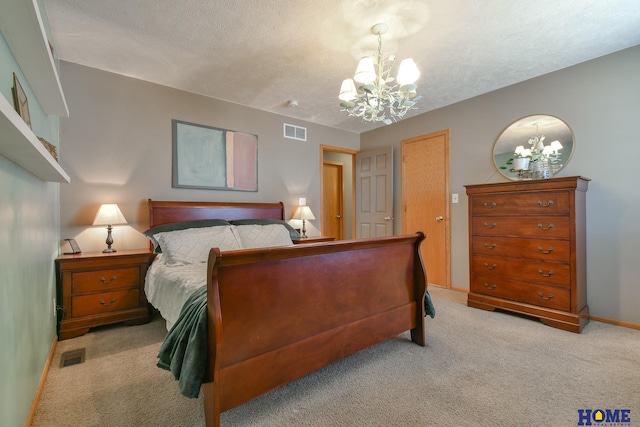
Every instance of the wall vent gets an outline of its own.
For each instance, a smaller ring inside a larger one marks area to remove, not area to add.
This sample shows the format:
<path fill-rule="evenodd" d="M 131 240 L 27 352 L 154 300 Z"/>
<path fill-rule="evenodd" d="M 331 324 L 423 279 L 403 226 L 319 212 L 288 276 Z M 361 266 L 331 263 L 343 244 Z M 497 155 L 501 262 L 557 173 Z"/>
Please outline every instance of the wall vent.
<path fill-rule="evenodd" d="M 307 141 L 307 130 L 306 128 L 284 123 L 284 137 L 286 138 L 298 140 L 303 141 Z"/>

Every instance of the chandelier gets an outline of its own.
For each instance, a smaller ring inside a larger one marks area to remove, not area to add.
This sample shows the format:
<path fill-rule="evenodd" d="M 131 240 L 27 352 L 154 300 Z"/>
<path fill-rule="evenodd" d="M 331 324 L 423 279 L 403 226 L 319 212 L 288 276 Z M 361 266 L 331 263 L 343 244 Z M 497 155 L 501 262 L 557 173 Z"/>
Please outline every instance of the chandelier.
<path fill-rule="evenodd" d="M 544 144 L 545 136 L 539 134 L 538 123 L 533 123 L 536 127 L 536 135 L 527 141 L 530 148 L 526 148 L 522 145 L 517 146 L 514 152 L 514 160 L 513 158 L 514 171 L 518 172 L 520 178 L 522 179 L 527 176 L 527 172 L 532 172 L 532 179 L 548 178 L 554 175 L 562 166 L 560 158 L 560 151 L 563 147 L 560 141 L 556 140 L 545 146 Z"/>
<path fill-rule="evenodd" d="M 408 58 L 401 61 L 396 80 L 400 86 L 393 84 L 394 78 L 390 76 L 395 57 L 391 55 L 385 59 L 382 54 L 382 35 L 388 30 L 388 26 L 382 22 L 371 27 L 371 32 L 378 37 L 378 48 L 377 55 L 373 57 L 364 57 L 360 60 L 353 79 L 345 79 L 342 83 L 339 96 L 342 108 L 349 116 L 358 117 L 367 122 L 382 122 L 386 125 L 403 118 L 409 110 L 416 109 L 415 104 L 422 97 L 417 95 L 415 82 L 421 74 L 412 58 Z M 363 84 L 356 89 L 354 81 Z"/>

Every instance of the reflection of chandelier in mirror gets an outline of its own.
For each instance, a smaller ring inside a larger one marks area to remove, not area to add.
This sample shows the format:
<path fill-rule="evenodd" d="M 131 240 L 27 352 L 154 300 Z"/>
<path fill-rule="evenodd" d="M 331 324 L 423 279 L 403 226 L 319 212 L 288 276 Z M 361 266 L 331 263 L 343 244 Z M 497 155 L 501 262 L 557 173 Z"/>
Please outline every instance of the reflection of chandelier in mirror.
<path fill-rule="evenodd" d="M 538 126 L 536 122 L 536 135 L 528 140 L 528 144 L 531 148 L 526 148 L 522 145 L 516 147 L 514 154 L 515 157 L 513 161 L 514 170 L 519 172 L 520 176 L 524 175 L 522 171 L 526 171 L 530 169 L 535 172 L 533 178 L 548 178 L 554 175 L 563 165 L 559 162 L 560 150 L 564 147 L 557 139 L 546 146 L 544 144 L 545 135 L 539 135 Z"/>
<path fill-rule="evenodd" d="M 396 85 L 390 85 L 394 79 L 390 75 L 395 57 L 391 55 L 385 59 L 382 54 L 382 35 L 387 31 L 388 26 L 382 22 L 371 27 L 371 32 L 378 37 L 378 51 L 376 57 L 365 57 L 360 60 L 353 79 L 345 79 L 342 83 L 339 95 L 343 109 L 350 116 L 359 117 L 365 121 L 389 124 L 402 118 L 410 109 L 415 109 L 414 105 L 421 97 L 416 94 L 417 87 L 415 83 L 419 77 L 420 73 L 414 61 L 410 57 L 401 61 L 396 80 L 400 86 L 396 91 Z M 354 80 L 362 84 L 356 91 Z"/>

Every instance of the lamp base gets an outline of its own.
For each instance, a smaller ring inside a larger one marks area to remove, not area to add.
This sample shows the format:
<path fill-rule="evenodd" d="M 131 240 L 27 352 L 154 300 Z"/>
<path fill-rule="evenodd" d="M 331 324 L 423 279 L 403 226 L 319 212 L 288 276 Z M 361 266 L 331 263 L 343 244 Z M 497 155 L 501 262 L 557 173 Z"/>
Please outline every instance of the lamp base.
<path fill-rule="evenodd" d="M 110 246 L 113 244 L 112 231 L 112 226 L 108 224 L 107 228 L 108 232 L 107 238 L 105 242 L 107 244 L 107 248 L 102 251 L 104 253 L 112 253 L 117 251 Z"/>

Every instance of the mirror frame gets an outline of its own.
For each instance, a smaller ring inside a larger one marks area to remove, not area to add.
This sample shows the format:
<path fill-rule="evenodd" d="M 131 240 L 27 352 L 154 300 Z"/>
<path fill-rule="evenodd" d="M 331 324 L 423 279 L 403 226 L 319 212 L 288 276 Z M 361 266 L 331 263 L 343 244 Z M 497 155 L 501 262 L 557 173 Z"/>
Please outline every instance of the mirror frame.
<path fill-rule="evenodd" d="M 572 129 L 565 121 L 555 116 L 544 114 L 537 114 L 523 117 L 513 122 L 503 129 L 494 142 L 492 151 L 494 166 L 506 178 L 512 180 L 518 180 L 522 179 L 517 172 L 512 169 L 513 153 L 518 145 L 528 146 L 527 141 L 536 135 L 536 123 L 538 126 L 538 134 L 545 137 L 546 144 L 558 139 L 563 146 L 561 153 L 561 166 L 554 172 L 552 176 L 561 171 L 571 160 L 575 147 L 575 137 Z"/>

